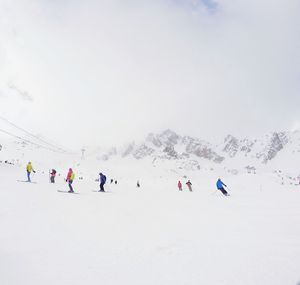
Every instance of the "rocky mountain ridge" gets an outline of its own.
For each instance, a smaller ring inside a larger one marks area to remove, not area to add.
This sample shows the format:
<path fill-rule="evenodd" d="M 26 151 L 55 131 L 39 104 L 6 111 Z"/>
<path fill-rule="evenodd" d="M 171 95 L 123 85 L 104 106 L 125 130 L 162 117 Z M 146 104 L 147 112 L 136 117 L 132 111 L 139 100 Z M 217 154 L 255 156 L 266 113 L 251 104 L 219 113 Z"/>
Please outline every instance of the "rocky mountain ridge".
<path fill-rule="evenodd" d="M 108 160 L 115 156 L 120 156 L 123 158 L 132 157 L 138 160 L 145 159 L 152 159 L 152 161 L 165 160 L 172 160 L 182 164 L 194 165 L 192 167 L 198 169 L 203 165 L 207 164 L 212 165 L 225 165 L 230 161 L 243 161 L 244 167 L 250 169 L 257 165 L 267 165 L 275 159 L 281 153 L 286 149 L 291 152 L 300 159 L 300 132 L 273 132 L 259 138 L 253 139 L 246 138 L 240 139 L 231 135 L 226 136 L 223 142 L 218 144 L 213 144 L 205 140 L 188 136 L 181 136 L 171 130 L 166 130 L 161 133 L 157 134 L 150 133 L 141 144 L 131 143 L 122 148 L 113 148 L 107 152 L 98 154 L 97 158 L 100 160 Z"/>

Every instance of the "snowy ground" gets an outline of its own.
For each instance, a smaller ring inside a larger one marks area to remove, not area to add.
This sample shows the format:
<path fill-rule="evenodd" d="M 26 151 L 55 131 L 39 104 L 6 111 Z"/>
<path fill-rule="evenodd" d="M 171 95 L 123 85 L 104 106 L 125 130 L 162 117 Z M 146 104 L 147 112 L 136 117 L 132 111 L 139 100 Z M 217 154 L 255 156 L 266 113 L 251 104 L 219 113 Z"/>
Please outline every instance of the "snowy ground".
<path fill-rule="evenodd" d="M 194 192 L 178 192 L 176 188 L 177 180 L 175 175 L 147 178 L 147 170 L 141 177 L 141 190 L 135 187 L 136 178 L 130 179 L 130 169 L 117 185 L 107 185 L 108 193 L 96 193 L 91 190 L 98 190 L 98 184 L 91 178 L 81 181 L 75 179 L 74 188 L 79 194 L 58 193 L 58 189 L 67 190 L 67 186 L 60 176 L 56 185 L 49 184 L 47 176 L 37 173 L 34 179 L 38 184 L 30 184 L 15 181 L 26 177 L 23 168 L 1 164 L 0 217 L 0 285 L 7 285 L 77 285 L 109 284 L 152 285 L 214 284 L 239 285 L 277 285 L 289 284 L 296 285 L 300 280 L 300 186 L 283 186 L 275 182 L 272 176 L 264 175 L 232 176 L 223 178 L 230 187 L 231 197 L 227 198 L 214 192 L 215 174 L 194 174 L 192 178 Z"/>

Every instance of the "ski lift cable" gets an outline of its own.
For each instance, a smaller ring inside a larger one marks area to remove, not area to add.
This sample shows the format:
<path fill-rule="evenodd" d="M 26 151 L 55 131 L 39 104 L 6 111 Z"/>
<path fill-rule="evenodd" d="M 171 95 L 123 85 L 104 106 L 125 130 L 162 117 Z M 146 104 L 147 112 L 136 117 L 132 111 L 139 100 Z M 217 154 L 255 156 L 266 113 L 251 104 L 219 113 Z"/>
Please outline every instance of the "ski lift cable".
<path fill-rule="evenodd" d="M 47 145 L 53 147 L 51 148 L 55 148 L 62 152 L 69 152 L 64 149 L 53 144 L 49 143 L 46 141 L 33 134 L 22 128 L 13 123 L 5 118 L 1 116 L 0 115 L 0 119 L 4 121 L 14 127 L 22 131 L 28 135 L 42 142 Z"/>
<path fill-rule="evenodd" d="M 8 135 L 18 139 L 23 140 L 23 141 L 39 147 L 52 151 L 58 153 L 62 153 L 62 151 L 60 151 L 53 149 L 49 147 L 44 146 L 37 143 L 31 141 L 27 139 L 25 139 L 17 135 L 11 133 L 2 129 L 0 129 L 0 132 L 2 132 Z"/>

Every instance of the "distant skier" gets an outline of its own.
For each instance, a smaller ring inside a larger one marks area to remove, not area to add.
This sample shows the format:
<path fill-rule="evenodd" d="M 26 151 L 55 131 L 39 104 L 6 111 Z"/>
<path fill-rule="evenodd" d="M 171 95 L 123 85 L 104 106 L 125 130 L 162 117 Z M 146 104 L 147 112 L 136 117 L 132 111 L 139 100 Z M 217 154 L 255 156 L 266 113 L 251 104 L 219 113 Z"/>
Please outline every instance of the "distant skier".
<path fill-rule="evenodd" d="M 114 180 L 112 178 L 110 181 L 111 185 L 112 184 Z"/>
<path fill-rule="evenodd" d="M 118 180 L 115 180 L 115 184 L 116 186 L 118 182 L 116 181 Z"/>
<path fill-rule="evenodd" d="M 51 183 L 55 183 L 56 171 L 57 170 L 53 169 L 52 170 L 50 174 L 50 181 Z"/>
<path fill-rule="evenodd" d="M 30 163 L 29 161 L 26 167 L 27 173 L 27 182 L 31 182 L 31 177 L 30 179 L 31 172 L 35 173 L 35 169 L 34 171 L 31 161 Z"/>
<path fill-rule="evenodd" d="M 75 177 L 75 173 L 73 172 L 72 168 L 69 168 L 68 174 L 67 175 L 66 182 L 68 182 L 69 188 L 70 190 L 67 192 L 72 193 L 74 192 L 72 185 L 73 182 Z"/>
<path fill-rule="evenodd" d="M 140 188 L 140 183 L 138 179 L 137 183 L 137 187 Z"/>
<path fill-rule="evenodd" d="M 221 191 L 223 195 L 227 196 L 229 195 L 227 191 L 225 190 L 223 186 L 227 187 L 227 185 L 222 182 L 220 178 L 219 178 L 216 183 L 216 185 L 217 189 Z"/>
<path fill-rule="evenodd" d="M 178 187 L 179 191 L 182 191 L 182 185 L 181 181 L 178 181 Z"/>
<path fill-rule="evenodd" d="M 187 185 L 190 192 L 192 192 L 192 184 L 189 179 L 186 184 Z"/>
<path fill-rule="evenodd" d="M 105 192 L 104 187 L 104 186 L 106 182 L 106 176 L 104 174 L 100 173 L 99 176 L 100 174 L 100 180 L 99 178 L 100 182 L 100 188 L 99 192 Z"/>

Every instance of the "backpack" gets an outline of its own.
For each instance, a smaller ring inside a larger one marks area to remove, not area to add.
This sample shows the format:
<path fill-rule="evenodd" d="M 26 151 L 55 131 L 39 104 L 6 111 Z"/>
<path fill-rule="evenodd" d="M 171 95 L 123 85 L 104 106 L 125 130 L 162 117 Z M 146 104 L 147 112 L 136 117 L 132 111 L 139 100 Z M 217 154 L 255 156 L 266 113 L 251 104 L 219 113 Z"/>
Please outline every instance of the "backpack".
<path fill-rule="evenodd" d="M 103 175 L 103 182 L 106 183 L 106 177 L 107 176 Z"/>

